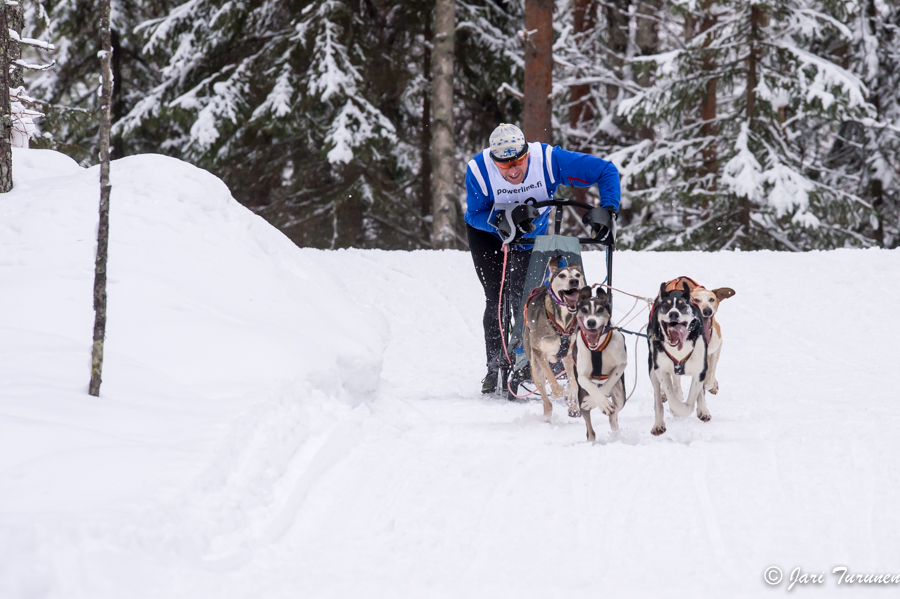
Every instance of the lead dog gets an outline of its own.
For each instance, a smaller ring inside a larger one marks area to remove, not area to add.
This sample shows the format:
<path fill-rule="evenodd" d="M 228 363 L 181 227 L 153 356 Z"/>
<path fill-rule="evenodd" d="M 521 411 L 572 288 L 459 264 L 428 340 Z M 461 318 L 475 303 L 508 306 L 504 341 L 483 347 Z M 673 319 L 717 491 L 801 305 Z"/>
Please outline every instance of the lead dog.
<path fill-rule="evenodd" d="M 627 358 L 624 335 L 618 330 L 612 328 L 609 295 L 598 287 L 596 297 L 592 297 L 590 287 L 585 287 L 580 292 L 576 315 L 577 321 L 577 332 L 571 351 L 577 380 L 579 406 L 586 425 L 588 441 L 595 442 L 596 435 L 592 426 L 590 412 L 594 408 L 598 408 L 609 417 L 611 432 L 619 431 L 617 414 L 625 406 L 626 398 L 623 375 L 627 364 Z"/>
<path fill-rule="evenodd" d="M 666 432 L 663 410 L 663 391 L 668 399 L 671 410 L 677 416 L 690 416 L 696 403 L 698 418 L 705 422 L 710 420 L 711 416 L 706 405 L 704 383 L 707 373 L 707 345 L 703 330 L 702 314 L 699 307 L 691 300 L 690 286 L 684 281 L 679 289 L 667 290 L 665 282 L 661 285 L 659 295 L 654 304 L 648 329 L 649 371 L 654 393 L 655 424 L 651 431 L 654 436 Z M 680 385 L 674 385 L 675 375 L 686 375 L 692 377 L 688 398 L 685 404 Z"/>
<path fill-rule="evenodd" d="M 564 393 L 553 372 L 550 363 L 562 359 L 569 382 L 568 389 L 565 394 L 570 416 L 578 417 L 576 386 L 571 382 L 575 380 L 574 366 L 569 355 L 571 337 L 575 326 L 575 315 L 580 290 L 584 284 L 584 277 L 581 268 L 577 266 L 557 268 L 555 261 L 550 263 L 550 280 L 548 286 L 534 291 L 526 302 L 523 337 L 523 348 L 531 366 L 532 378 L 542 397 L 544 415 L 548 420 L 552 412 L 552 406 L 545 387 L 549 383 L 553 397 L 562 397 Z"/>

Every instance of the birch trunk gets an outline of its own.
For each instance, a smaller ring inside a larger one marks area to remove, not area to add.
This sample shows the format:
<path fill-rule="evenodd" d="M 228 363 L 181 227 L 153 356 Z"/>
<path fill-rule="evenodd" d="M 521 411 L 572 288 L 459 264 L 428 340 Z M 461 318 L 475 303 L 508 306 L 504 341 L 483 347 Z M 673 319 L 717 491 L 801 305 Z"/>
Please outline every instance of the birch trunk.
<path fill-rule="evenodd" d="M 14 9 L 4 2 L 0 7 L 0 193 L 7 193 L 13 188 L 11 134 L 11 128 L 12 124 L 9 93 L 10 83 L 10 45 L 16 42 L 11 42 L 9 34 L 11 13 Z"/>
<path fill-rule="evenodd" d="M 433 202 L 432 245 L 433 249 L 454 249 L 456 245 L 456 232 L 458 224 L 457 195 L 454 191 L 456 170 L 453 107 L 454 50 L 456 10 L 455 0 L 437 0 L 435 4 L 432 96 L 433 119 L 432 124 L 433 143 L 432 148 L 433 183 L 432 190 Z"/>
<path fill-rule="evenodd" d="M 110 167 L 109 148 L 110 126 L 111 86 L 110 60 L 111 56 L 110 23 L 110 0 L 100 0 L 101 66 L 102 85 L 101 90 L 100 127 L 99 133 L 101 166 L 100 171 L 100 205 L 99 212 L 98 245 L 95 266 L 94 297 L 95 320 L 94 324 L 91 377 L 89 391 L 90 395 L 99 396 L 101 381 L 106 321 L 107 295 L 106 291 L 108 242 L 109 234 L 109 204 L 111 188 L 109 178 Z"/>

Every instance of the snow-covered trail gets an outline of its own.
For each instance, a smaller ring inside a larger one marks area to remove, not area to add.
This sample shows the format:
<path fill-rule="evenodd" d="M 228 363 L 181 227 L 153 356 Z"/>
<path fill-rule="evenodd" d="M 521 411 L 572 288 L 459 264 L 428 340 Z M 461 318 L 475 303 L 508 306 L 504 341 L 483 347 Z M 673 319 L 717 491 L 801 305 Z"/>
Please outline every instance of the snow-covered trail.
<path fill-rule="evenodd" d="M 815 596 L 896 594 L 897 586 L 839 588 L 830 569 L 843 564 L 855 573 L 900 574 L 900 421 L 898 351 L 893 315 L 900 292 L 900 253 L 894 250 L 781 253 L 618 253 L 615 286 L 650 297 L 664 280 L 687 274 L 709 287 L 728 286 L 738 291 L 719 311 L 725 343 L 719 370 L 720 394 L 709 398 L 712 422 L 667 417 L 668 433 L 655 439 L 644 342 L 630 344 L 626 388 L 638 387 L 620 417 L 622 436 L 610 440 L 606 422 L 595 418 L 598 444 L 585 443 L 584 425 L 558 408 L 550 424 L 542 421 L 540 403 L 516 404 L 477 393 L 484 373 L 481 327 L 482 297 L 468 254 L 460 252 L 319 251 L 299 248 L 236 202 L 221 181 L 199 169 L 163 156 L 135 156 L 114 162 L 107 344 L 101 398 L 87 397 L 98 169 L 84 170 L 56 152 L 16 150 L 16 188 L 0 200 L 0 532 L 0 599 L 459 597 L 759 596 L 786 592 L 787 580 L 772 589 L 762 579 L 769 566 L 827 576 Z M 602 279 L 602 254 L 585 253 L 588 281 Z M 619 295 L 614 306 L 620 324 L 633 301 Z"/>
<path fill-rule="evenodd" d="M 800 256 L 753 254 L 620 254 L 616 285 L 649 296 L 661 279 L 688 273 L 710 286 L 733 285 L 739 295 L 723 304 L 720 317 L 727 342 L 720 372 L 721 393 L 709 398 L 712 422 L 667 417 L 669 431 L 659 440 L 648 433 L 653 419 L 643 342 L 638 347 L 638 388 L 621 416 L 622 437 L 607 440 L 607 423 L 599 421 L 597 446 L 585 443 L 583 421 L 569 419 L 558 405 L 551 425 L 541 421 L 539 403 L 513 404 L 476 393 L 481 373 L 477 286 L 466 254 L 339 252 L 320 254 L 324 268 L 361 281 L 357 300 L 375 305 L 387 316 L 393 330 L 384 368 L 385 388 L 376 400 L 358 409 L 330 447 L 333 460 L 293 507 L 281 536 L 242 566 L 240 579 L 270 596 L 282 596 L 284 589 L 303 588 L 315 597 L 384 596 L 572 597 L 614 593 L 626 596 L 751 596 L 773 591 L 761 578 L 771 565 L 828 575 L 820 594 L 839 593 L 830 569 L 843 563 L 854 572 L 900 573 L 898 430 L 896 351 L 886 326 L 899 281 L 894 273 L 896 253 L 841 252 Z M 588 274 L 603 272 L 598 253 L 586 255 Z M 617 313 L 632 305 L 619 298 Z M 635 378 L 629 366 L 628 390 Z"/>

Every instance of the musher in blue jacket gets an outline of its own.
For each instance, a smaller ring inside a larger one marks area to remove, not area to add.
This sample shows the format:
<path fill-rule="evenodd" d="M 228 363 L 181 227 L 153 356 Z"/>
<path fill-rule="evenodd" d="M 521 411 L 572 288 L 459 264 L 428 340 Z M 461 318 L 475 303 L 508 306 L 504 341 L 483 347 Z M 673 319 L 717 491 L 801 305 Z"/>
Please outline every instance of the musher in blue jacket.
<path fill-rule="evenodd" d="M 551 199 L 560 185 L 588 187 L 597 183 L 602 206 L 617 216 L 620 198 L 619 172 L 612 163 L 587 154 L 568 151 L 539 142 L 527 143 L 521 130 L 516 125 L 500 124 L 490 136 L 490 146 L 468 162 L 466 175 L 467 207 L 465 215 L 468 240 L 477 274 L 484 289 L 486 303 L 483 319 L 488 372 L 483 382 L 482 393 L 491 393 L 496 389 L 499 366 L 505 362 L 498 319 L 498 307 L 503 264 L 503 255 L 501 238 L 495 225 L 494 203 L 520 203 L 532 198 L 538 202 Z M 547 233 L 550 208 L 546 207 L 534 222 L 534 230 L 509 243 L 508 267 L 505 285 L 510 290 L 513 306 L 519 306 L 534 237 Z"/>

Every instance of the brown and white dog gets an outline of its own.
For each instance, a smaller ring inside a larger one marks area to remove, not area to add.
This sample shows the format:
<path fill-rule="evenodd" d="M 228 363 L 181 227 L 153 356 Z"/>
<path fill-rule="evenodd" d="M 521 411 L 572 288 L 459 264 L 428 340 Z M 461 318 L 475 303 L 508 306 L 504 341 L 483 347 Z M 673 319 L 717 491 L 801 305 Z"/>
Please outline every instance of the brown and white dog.
<path fill-rule="evenodd" d="M 710 290 L 697 286 L 691 292 L 691 298 L 700 309 L 703 319 L 704 334 L 707 341 L 708 368 L 704 388 L 712 394 L 717 394 L 719 386 L 716 377 L 716 369 L 721 353 L 723 338 L 720 325 L 715 319 L 720 302 L 737 294 L 733 289 L 726 287 Z"/>
<path fill-rule="evenodd" d="M 532 378 L 542 397 L 544 417 L 549 419 L 553 409 L 545 387 L 549 383 L 552 397 L 566 397 L 570 416 L 575 417 L 579 415 L 577 407 L 577 387 L 574 383 L 575 379 L 574 368 L 569 352 L 571 336 L 574 332 L 576 321 L 575 317 L 580 289 L 584 286 L 584 277 L 580 266 L 557 268 L 555 261 L 550 264 L 549 286 L 534 291 L 526 302 L 524 328 L 522 341 L 525 354 L 531 366 Z M 569 382 L 568 389 L 564 392 L 552 370 L 551 363 L 563 361 Z"/>
<path fill-rule="evenodd" d="M 618 412 L 625 406 L 626 398 L 623 375 L 627 364 L 627 358 L 624 335 L 611 324 L 611 308 L 609 296 L 605 291 L 598 289 L 596 296 L 592 296 L 590 287 L 585 287 L 580 293 L 576 316 L 578 324 L 574 343 L 571 351 L 575 367 L 579 404 L 586 425 L 587 441 L 594 442 L 597 437 L 592 426 L 590 412 L 592 408 L 597 408 L 609 417 L 610 428 L 613 433 L 618 432 Z"/>

